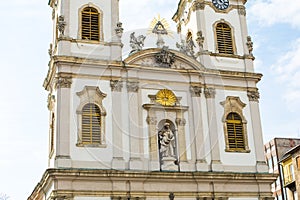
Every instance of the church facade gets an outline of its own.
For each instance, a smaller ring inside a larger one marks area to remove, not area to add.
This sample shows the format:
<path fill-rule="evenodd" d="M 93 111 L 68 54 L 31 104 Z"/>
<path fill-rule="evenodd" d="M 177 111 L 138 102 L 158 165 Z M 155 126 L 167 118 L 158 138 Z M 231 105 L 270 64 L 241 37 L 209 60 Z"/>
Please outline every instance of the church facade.
<path fill-rule="evenodd" d="M 163 38 L 169 34 L 163 20 L 156 20 L 151 28 L 152 32 L 157 38 L 156 47 L 143 49 L 146 36 L 130 34 L 130 45 L 132 49 L 129 56 L 123 57 L 123 28 L 119 18 L 119 0 L 102 1 L 98 0 L 50 0 L 49 4 L 53 10 L 53 41 L 49 50 L 50 60 L 48 73 L 44 82 L 44 88 L 49 92 L 48 107 L 50 113 L 49 146 L 49 167 L 27 200 L 85 200 L 136 199 L 159 200 L 175 199 L 190 200 L 194 199 L 221 200 L 273 200 L 270 185 L 277 178 L 269 173 L 265 162 L 261 123 L 259 109 L 259 95 L 257 85 L 263 75 L 254 72 L 252 48 L 253 44 L 247 30 L 245 0 L 180 0 L 173 20 L 177 25 L 177 31 L 184 38 L 176 43 L 177 49 L 169 47 Z"/>

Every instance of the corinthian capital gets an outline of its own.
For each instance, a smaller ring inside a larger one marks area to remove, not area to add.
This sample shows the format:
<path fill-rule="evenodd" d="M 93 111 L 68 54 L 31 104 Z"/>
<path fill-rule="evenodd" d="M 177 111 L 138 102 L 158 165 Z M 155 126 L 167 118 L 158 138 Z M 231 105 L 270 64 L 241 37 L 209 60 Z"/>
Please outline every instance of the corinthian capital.
<path fill-rule="evenodd" d="M 205 88 L 204 91 L 205 97 L 208 98 L 215 98 L 216 91 L 215 88 Z"/>
<path fill-rule="evenodd" d="M 250 102 L 251 101 L 259 102 L 260 95 L 258 91 L 256 90 L 249 90 L 248 89 L 247 94 Z"/>
<path fill-rule="evenodd" d="M 112 91 L 121 92 L 123 87 L 123 82 L 118 80 L 111 80 L 110 83 L 111 89 Z"/>
<path fill-rule="evenodd" d="M 72 77 L 65 77 L 59 76 L 61 77 L 57 77 L 56 82 L 56 86 L 57 90 L 59 88 L 70 88 L 72 83 Z"/>

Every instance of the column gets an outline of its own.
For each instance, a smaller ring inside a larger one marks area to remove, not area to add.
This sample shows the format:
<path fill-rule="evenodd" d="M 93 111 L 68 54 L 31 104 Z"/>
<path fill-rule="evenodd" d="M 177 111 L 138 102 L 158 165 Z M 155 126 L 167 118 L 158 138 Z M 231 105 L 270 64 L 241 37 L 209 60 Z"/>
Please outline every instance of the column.
<path fill-rule="evenodd" d="M 151 171 L 160 170 L 160 163 L 158 153 L 158 140 L 157 131 L 158 131 L 156 127 L 157 125 L 157 117 L 156 117 L 154 109 L 149 108 L 148 113 L 147 121 L 148 125 L 149 139 L 148 137 L 149 143 L 149 151 L 150 165 L 150 169 Z"/>
<path fill-rule="evenodd" d="M 122 98 L 122 94 L 123 82 L 118 80 L 111 80 L 110 84 L 112 93 L 112 127 L 113 137 L 112 135 L 113 141 L 112 145 L 113 147 L 113 153 L 112 168 L 115 169 L 125 169 L 125 163 L 123 155 L 123 143 L 122 122 L 122 104 L 120 103 Z"/>
<path fill-rule="evenodd" d="M 130 156 L 129 167 L 130 169 L 141 170 L 143 169 L 143 164 L 141 158 L 141 156 L 143 152 L 141 151 L 142 141 L 143 136 L 142 135 L 142 131 L 139 124 L 140 115 L 139 114 L 139 106 L 138 97 L 139 83 L 137 82 L 132 82 L 128 81 L 127 84 L 128 97 L 129 105 L 129 126 L 130 142 Z"/>
<path fill-rule="evenodd" d="M 218 136 L 217 123 L 216 113 L 215 102 L 215 95 L 216 93 L 215 88 L 206 88 L 205 87 L 204 92 L 206 99 L 207 104 L 208 122 L 209 136 L 210 140 L 211 156 L 211 170 L 214 171 L 222 171 L 222 168 L 220 160 L 219 138 Z"/>
<path fill-rule="evenodd" d="M 192 108 L 194 123 L 194 127 L 195 131 L 194 136 L 195 140 L 194 141 L 196 149 L 196 170 L 199 171 L 208 171 L 208 167 L 207 163 L 205 159 L 205 141 L 203 129 L 202 113 L 201 102 L 201 98 L 202 88 L 199 86 L 191 86 L 192 104 Z"/>
<path fill-rule="evenodd" d="M 257 172 L 268 172 L 268 168 L 265 162 L 264 154 L 263 149 L 264 149 L 262 133 L 261 121 L 259 109 L 259 100 L 260 96 L 258 91 L 256 90 L 248 90 L 247 94 L 249 99 L 250 110 L 252 125 L 253 135 L 255 147 L 256 160 L 257 164 L 256 163 L 257 168 Z"/>
<path fill-rule="evenodd" d="M 57 117 L 56 134 L 56 148 L 55 167 L 71 167 L 70 148 L 70 105 L 71 89 L 72 79 L 71 75 L 68 75 L 64 76 L 59 76 L 56 81 L 57 97 L 57 114 L 56 119 Z"/>

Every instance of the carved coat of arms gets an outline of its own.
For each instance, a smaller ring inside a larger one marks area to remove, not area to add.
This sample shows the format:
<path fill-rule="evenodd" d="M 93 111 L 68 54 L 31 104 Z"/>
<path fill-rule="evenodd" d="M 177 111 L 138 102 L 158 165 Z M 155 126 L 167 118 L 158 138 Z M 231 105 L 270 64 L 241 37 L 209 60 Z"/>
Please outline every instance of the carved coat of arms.
<path fill-rule="evenodd" d="M 175 61 L 175 54 L 169 51 L 168 48 L 169 47 L 163 47 L 161 51 L 162 52 L 157 53 L 155 56 L 156 62 L 158 63 L 160 67 L 170 68 Z"/>

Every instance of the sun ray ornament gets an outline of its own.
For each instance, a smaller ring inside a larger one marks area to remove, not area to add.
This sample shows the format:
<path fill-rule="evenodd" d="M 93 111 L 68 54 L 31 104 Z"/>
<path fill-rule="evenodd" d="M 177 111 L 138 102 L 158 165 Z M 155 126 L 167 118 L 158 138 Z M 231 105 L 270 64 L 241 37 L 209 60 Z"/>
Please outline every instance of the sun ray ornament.
<path fill-rule="evenodd" d="M 157 35 L 157 40 L 156 44 L 158 48 L 163 48 L 163 47 L 165 43 L 163 39 L 163 35 L 172 36 L 172 31 L 171 33 L 170 27 L 166 19 L 165 18 L 161 18 L 159 14 L 158 16 L 153 19 L 150 25 L 148 32 L 148 34 L 152 34 L 150 33 Z"/>

